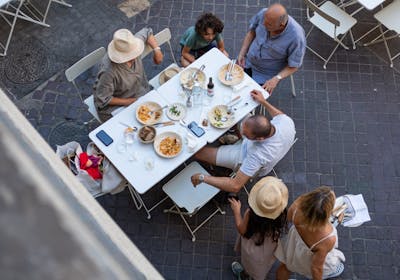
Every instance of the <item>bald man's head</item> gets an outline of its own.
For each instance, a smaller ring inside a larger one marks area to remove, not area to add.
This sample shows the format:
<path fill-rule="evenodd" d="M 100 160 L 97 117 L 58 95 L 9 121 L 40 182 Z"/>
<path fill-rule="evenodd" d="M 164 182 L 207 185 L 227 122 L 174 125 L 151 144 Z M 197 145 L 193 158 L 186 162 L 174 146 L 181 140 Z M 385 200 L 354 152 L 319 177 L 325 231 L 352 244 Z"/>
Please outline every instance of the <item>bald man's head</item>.
<path fill-rule="evenodd" d="M 278 34 L 282 32 L 284 29 L 288 20 L 288 15 L 286 10 L 284 6 L 278 3 L 275 3 L 270 6 L 267 10 L 264 15 L 264 24 L 268 31 L 274 34 Z"/>

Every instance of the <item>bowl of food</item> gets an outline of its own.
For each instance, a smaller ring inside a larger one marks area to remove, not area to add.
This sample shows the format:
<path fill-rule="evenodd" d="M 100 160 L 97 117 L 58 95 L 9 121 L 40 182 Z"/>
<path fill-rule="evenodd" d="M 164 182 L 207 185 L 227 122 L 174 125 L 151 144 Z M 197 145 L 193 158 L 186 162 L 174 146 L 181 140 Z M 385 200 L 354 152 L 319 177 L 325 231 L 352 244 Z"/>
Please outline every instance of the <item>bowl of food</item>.
<path fill-rule="evenodd" d="M 163 132 L 163 133 L 156 135 L 155 139 L 154 140 L 154 148 L 157 154 L 162 157 L 167 158 L 172 158 L 178 155 L 182 150 L 183 144 L 182 137 L 178 134 L 174 132 Z"/>
<path fill-rule="evenodd" d="M 141 142 L 146 144 L 151 143 L 153 142 L 156 136 L 156 129 L 152 126 L 144 126 L 140 128 L 138 132 L 138 137 Z"/>
<path fill-rule="evenodd" d="M 226 80 L 226 74 L 230 65 L 231 64 L 225 64 L 227 65 L 223 65 L 219 70 L 218 74 L 218 78 L 220 81 L 222 83 L 228 86 L 233 86 L 238 84 L 242 82 L 244 78 L 244 70 L 239 65 L 235 64 L 231 72 L 232 78 L 231 80 Z"/>
<path fill-rule="evenodd" d="M 145 102 L 143 103 L 137 107 L 136 112 L 136 117 L 139 122 L 145 125 L 152 125 L 158 122 L 162 119 L 163 111 L 161 105 L 155 102 Z"/>
<path fill-rule="evenodd" d="M 186 114 L 186 107 L 184 104 L 180 103 L 172 103 L 168 108 L 166 112 L 167 117 L 171 119 L 172 120 L 180 120 L 184 118 Z"/>
<path fill-rule="evenodd" d="M 195 82 L 199 83 L 201 87 L 205 87 L 206 80 L 206 76 L 204 72 L 197 68 L 192 67 L 186 69 L 181 72 L 180 77 L 180 81 L 182 86 L 190 91 L 193 87 Z M 194 73 L 197 73 L 195 79 L 192 78 Z"/>
<path fill-rule="evenodd" d="M 217 128 L 227 128 L 232 126 L 234 122 L 234 114 L 227 109 L 229 108 L 225 105 L 217 105 L 212 108 L 208 113 L 208 119 L 212 126 L 216 127 Z"/>

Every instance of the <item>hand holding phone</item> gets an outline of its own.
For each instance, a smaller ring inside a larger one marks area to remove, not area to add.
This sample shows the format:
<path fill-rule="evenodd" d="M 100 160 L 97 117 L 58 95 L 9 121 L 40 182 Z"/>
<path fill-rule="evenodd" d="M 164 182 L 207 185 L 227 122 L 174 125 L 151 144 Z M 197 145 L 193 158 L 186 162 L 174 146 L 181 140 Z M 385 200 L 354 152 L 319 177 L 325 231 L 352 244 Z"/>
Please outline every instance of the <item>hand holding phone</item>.
<path fill-rule="evenodd" d="M 191 122 L 188 126 L 188 127 L 195 136 L 200 137 L 205 134 L 205 132 L 203 128 L 199 127 L 197 123 L 195 121 Z"/>

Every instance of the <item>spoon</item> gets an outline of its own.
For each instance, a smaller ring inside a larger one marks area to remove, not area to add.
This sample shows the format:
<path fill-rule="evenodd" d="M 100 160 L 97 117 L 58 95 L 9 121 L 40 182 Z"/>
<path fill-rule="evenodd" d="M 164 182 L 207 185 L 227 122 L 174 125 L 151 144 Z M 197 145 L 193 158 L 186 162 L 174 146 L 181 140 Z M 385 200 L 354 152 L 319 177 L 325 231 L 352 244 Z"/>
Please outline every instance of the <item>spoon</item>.
<path fill-rule="evenodd" d="M 152 115 L 156 112 L 161 111 L 169 106 L 167 105 L 164 106 L 158 109 L 150 111 L 150 113 L 149 111 L 150 115 Z"/>

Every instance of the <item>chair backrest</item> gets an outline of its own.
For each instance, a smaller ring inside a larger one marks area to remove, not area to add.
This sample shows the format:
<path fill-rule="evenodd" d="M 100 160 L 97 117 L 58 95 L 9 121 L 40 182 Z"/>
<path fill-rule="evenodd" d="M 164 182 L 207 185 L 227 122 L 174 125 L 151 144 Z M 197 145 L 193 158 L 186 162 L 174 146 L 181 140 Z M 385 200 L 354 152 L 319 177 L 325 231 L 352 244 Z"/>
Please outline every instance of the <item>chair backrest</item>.
<path fill-rule="evenodd" d="M 318 7 L 313 1 L 309 0 L 304 0 L 305 3 L 307 7 L 307 18 L 310 19 L 309 10 L 313 11 L 313 12 L 318 14 L 320 16 L 334 25 L 335 25 L 335 28 L 339 26 L 340 26 L 340 21 L 327 14 Z"/>
<path fill-rule="evenodd" d="M 171 32 L 169 28 L 166 28 L 156 34 L 154 36 L 159 46 L 164 45 L 162 44 L 167 43 L 170 51 L 171 52 L 172 60 L 173 58 L 175 64 L 177 64 L 172 48 L 170 41 L 171 37 Z M 153 51 L 151 47 L 150 46 L 146 44 L 146 45 L 141 57 L 143 58 Z"/>

